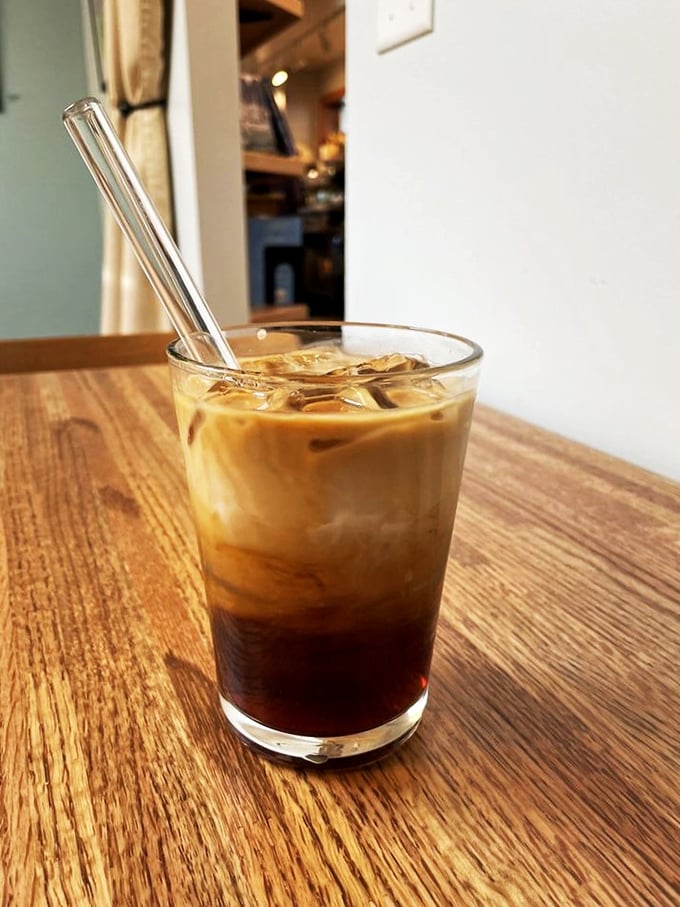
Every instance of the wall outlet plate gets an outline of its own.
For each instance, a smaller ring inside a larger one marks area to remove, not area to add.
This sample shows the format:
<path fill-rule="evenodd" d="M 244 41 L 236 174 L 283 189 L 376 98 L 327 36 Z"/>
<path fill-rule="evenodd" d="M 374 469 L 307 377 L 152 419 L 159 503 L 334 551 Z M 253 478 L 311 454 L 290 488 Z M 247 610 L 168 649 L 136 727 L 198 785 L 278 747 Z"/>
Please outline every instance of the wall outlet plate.
<path fill-rule="evenodd" d="M 433 30 L 433 14 L 434 0 L 377 0 L 377 48 L 379 52 L 384 52 L 430 32 Z"/>

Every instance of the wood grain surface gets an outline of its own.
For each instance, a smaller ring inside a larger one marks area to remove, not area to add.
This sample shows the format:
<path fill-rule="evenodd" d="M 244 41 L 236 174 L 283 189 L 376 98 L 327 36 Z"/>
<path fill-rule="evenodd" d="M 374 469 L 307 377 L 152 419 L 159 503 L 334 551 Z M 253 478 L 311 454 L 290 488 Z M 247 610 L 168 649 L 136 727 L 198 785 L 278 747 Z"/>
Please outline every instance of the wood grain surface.
<path fill-rule="evenodd" d="M 279 767 L 247 751 L 228 731 L 217 706 L 210 639 L 166 367 L 137 367 L 3 376 L 0 381 L 0 904 L 13 905 L 394 905 L 679 905 L 680 894 L 680 487 L 668 481 L 480 407 L 476 412 L 434 664 L 430 704 L 418 734 L 398 754 L 366 770 L 325 775 Z"/>

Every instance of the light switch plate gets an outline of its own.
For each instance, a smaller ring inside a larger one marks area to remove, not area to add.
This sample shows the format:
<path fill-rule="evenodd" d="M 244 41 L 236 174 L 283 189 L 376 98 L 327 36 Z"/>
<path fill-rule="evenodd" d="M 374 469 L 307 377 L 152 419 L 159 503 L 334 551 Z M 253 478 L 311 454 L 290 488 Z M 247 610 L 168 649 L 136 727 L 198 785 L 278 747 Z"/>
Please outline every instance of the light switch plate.
<path fill-rule="evenodd" d="M 384 52 L 430 32 L 433 30 L 433 12 L 434 0 L 377 0 L 377 48 L 379 52 Z"/>

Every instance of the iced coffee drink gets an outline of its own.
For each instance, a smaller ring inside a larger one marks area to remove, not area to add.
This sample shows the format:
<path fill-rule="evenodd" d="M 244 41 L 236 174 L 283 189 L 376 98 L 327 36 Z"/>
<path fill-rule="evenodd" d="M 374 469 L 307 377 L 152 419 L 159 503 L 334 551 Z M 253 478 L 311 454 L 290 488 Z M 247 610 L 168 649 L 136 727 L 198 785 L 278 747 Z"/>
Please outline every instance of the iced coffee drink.
<path fill-rule="evenodd" d="M 369 760 L 412 734 L 425 706 L 435 631 L 474 400 L 479 353 L 472 343 L 451 339 L 461 364 L 428 360 L 427 332 L 396 331 L 393 350 L 386 349 L 380 327 L 308 325 L 295 330 L 284 326 L 247 330 L 231 339 L 244 372 L 195 366 L 171 351 L 176 409 L 205 579 L 221 702 L 231 723 L 247 741 L 281 756 L 319 763 Z M 444 334 L 433 349 L 446 346 Z"/>

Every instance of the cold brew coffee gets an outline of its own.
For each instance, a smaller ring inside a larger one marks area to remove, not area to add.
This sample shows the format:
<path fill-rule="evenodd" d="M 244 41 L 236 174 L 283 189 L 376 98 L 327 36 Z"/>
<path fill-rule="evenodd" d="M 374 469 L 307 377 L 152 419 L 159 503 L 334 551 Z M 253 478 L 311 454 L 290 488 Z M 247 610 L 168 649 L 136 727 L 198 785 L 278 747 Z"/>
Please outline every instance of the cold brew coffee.
<path fill-rule="evenodd" d="M 424 708 L 436 625 L 474 400 L 476 367 L 445 372 L 420 355 L 391 353 L 374 356 L 345 350 L 340 342 L 323 339 L 277 353 L 241 357 L 242 373 L 207 374 L 180 367 L 173 369 L 177 414 L 206 585 L 220 695 L 229 720 L 247 740 L 281 755 L 317 762 L 369 759 L 412 733 Z"/>

